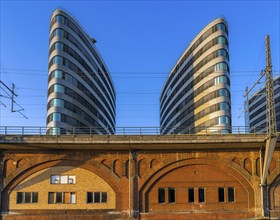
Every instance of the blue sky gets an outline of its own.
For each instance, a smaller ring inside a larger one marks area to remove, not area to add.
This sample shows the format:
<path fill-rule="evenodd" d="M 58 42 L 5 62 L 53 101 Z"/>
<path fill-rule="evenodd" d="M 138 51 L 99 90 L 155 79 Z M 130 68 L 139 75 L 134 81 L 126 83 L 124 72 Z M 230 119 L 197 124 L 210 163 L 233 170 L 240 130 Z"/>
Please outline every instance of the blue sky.
<path fill-rule="evenodd" d="M 29 118 L 23 118 L 19 113 L 11 113 L 11 104 L 9 99 L 1 97 L 0 101 L 7 106 L 1 105 L 0 120 L 0 126 L 45 126 L 46 116 L 48 54 L 49 23 L 51 14 L 54 9 L 59 8 L 65 9 L 73 15 L 85 29 L 88 34 L 97 40 L 96 44 L 112 76 L 117 93 L 117 127 L 143 127 L 159 127 L 159 95 L 171 69 L 192 40 L 208 23 L 221 16 L 225 16 L 228 22 L 229 28 L 232 110 L 232 120 L 233 126 L 244 126 L 243 105 L 244 101 L 243 94 L 246 86 L 251 86 L 258 78 L 261 70 L 265 68 L 265 35 L 270 33 L 273 68 L 275 75 L 279 74 L 280 65 L 279 60 L 279 34 L 280 30 L 279 17 L 280 5 L 279 1 L 77 1 L 1 1 L 1 6 L 1 80 L 10 86 L 14 82 L 18 96 L 15 101 L 25 108 L 24 114 Z M 5 95 L 2 89 L 0 94 Z"/>

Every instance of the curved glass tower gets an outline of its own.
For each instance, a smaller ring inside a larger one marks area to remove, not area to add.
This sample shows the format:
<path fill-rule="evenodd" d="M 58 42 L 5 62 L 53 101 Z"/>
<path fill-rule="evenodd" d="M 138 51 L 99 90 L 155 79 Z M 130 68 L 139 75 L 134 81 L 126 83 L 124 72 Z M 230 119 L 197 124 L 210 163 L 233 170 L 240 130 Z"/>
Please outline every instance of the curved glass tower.
<path fill-rule="evenodd" d="M 51 16 L 49 50 L 49 63 L 47 113 L 47 121 L 48 133 L 53 134 L 63 134 L 73 132 L 73 128 L 78 133 L 113 134 L 115 131 L 115 123 L 116 95 L 114 86 L 108 70 L 94 44 L 96 41 L 88 36 L 84 30 L 74 18 L 62 10 L 55 10 Z"/>
<path fill-rule="evenodd" d="M 226 133 L 231 132 L 230 81 L 229 76 L 230 72 L 229 68 L 228 33 L 227 23 L 222 17 L 215 20 L 208 25 L 195 37 L 173 68 L 163 88 L 160 98 L 160 125 L 162 134 L 169 134 L 173 133 L 177 134 L 196 133 Z"/>

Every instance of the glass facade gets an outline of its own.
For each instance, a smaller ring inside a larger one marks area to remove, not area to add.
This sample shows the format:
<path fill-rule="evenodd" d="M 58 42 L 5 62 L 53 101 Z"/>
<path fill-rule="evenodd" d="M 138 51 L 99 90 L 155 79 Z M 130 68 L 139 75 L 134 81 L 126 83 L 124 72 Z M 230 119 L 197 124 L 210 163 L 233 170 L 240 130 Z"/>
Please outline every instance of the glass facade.
<path fill-rule="evenodd" d="M 187 49 L 173 68 L 163 88 L 160 98 L 160 125 L 162 134 L 179 133 L 202 133 L 205 129 L 219 125 L 223 125 L 227 126 L 225 131 L 230 133 L 231 127 L 231 119 L 230 93 L 229 91 L 230 83 L 229 74 L 230 76 L 228 45 L 228 34 L 227 25 L 224 19 L 217 19 L 201 31 L 196 39 Z M 203 42 L 204 44 L 200 49 L 195 51 Z M 220 132 L 216 128 L 215 132 Z M 200 108 L 200 111 L 195 110 Z M 210 115 L 210 118 L 205 116 Z"/>
<path fill-rule="evenodd" d="M 49 70 L 49 75 L 48 104 L 47 106 L 48 110 L 47 125 L 49 127 L 48 134 L 60 135 L 71 130 L 75 127 L 81 127 L 80 131 L 88 132 L 88 128 L 97 134 L 111 134 L 115 132 L 115 117 L 116 99 L 115 91 L 112 80 L 104 63 L 98 53 L 93 41 L 73 18 L 62 10 L 55 10 L 52 15 L 50 31 Z"/>

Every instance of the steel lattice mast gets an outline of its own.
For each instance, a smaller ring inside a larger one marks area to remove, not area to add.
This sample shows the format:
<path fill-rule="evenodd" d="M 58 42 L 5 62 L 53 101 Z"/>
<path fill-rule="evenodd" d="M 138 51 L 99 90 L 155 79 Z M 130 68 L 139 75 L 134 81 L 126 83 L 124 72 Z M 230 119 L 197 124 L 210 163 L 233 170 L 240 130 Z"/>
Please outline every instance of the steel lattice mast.
<path fill-rule="evenodd" d="M 276 135 L 277 131 L 276 126 L 275 109 L 274 92 L 273 82 L 272 69 L 271 53 L 270 46 L 270 37 L 268 34 L 266 37 L 266 67 L 265 71 L 266 75 L 266 103 L 267 129 L 267 133 L 269 137 L 277 136 Z"/>

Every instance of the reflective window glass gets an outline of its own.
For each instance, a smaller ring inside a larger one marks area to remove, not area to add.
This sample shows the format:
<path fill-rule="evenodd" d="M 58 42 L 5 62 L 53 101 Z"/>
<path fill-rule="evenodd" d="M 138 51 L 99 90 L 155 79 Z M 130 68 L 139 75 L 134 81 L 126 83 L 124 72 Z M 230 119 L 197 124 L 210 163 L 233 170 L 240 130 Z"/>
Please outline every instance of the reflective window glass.
<path fill-rule="evenodd" d="M 221 103 L 220 104 L 220 110 L 229 110 L 229 104 L 225 102 Z"/>
<path fill-rule="evenodd" d="M 64 93 L 64 86 L 58 84 L 54 84 L 54 92 L 57 92 Z"/>
<path fill-rule="evenodd" d="M 220 116 L 218 122 L 219 120 L 219 124 L 230 124 L 230 120 L 228 116 Z"/>
<path fill-rule="evenodd" d="M 63 44 L 59 42 L 56 42 L 54 46 L 55 50 L 57 50 L 62 51 L 63 49 Z"/>
<path fill-rule="evenodd" d="M 64 23 L 65 22 L 65 18 L 63 16 L 59 15 L 57 15 L 55 21 L 56 19 L 56 22 Z"/>
<path fill-rule="evenodd" d="M 51 73 L 52 77 L 53 78 L 62 78 L 62 71 L 60 70 L 55 70 Z"/>
<path fill-rule="evenodd" d="M 227 71 L 228 73 L 228 67 L 226 63 L 219 63 L 214 66 L 214 70 L 215 72 L 222 71 Z"/>
<path fill-rule="evenodd" d="M 225 37 L 221 36 L 220 35 L 217 39 L 218 44 L 226 44 L 226 42 L 227 42 Z"/>
<path fill-rule="evenodd" d="M 59 56 L 55 56 L 53 59 L 53 64 L 61 64 L 62 66 L 63 62 L 63 58 Z"/>
<path fill-rule="evenodd" d="M 229 97 L 228 91 L 225 89 L 220 89 L 219 92 L 219 96 L 222 96 Z"/>
<path fill-rule="evenodd" d="M 53 99 L 51 103 L 52 106 L 57 106 L 62 107 L 64 103 L 64 101 L 60 99 Z"/>
<path fill-rule="evenodd" d="M 227 79 L 226 76 L 218 76 L 220 77 L 216 77 L 214 80 L 214 84 L 216 85 L 220 83 L 227 83 Z"/>
<path fill-rule="evenodd" d="M 61 121 L 61 114 L 59 113 L 53 113 L 53 121 Z"/>
<path fill-rule="evenodd" d="M 63 37 L 63 30 L 61 29 L 56 29 L 54 32 L 54 36 L 59 36 Z"/>
<path fill-rule="evenodd" d="M 217 25 L 217 30 L 221 30 L 225 31 L 226 29 L 225 25 L 222 23 L 221 23 Z"/>
<path fill-rule="evenodd" d="M 217 55 L 220 56 L 228 57 L 227 56 L 226 51 L 223 49 L 221 49 L 217 51 Z"/>
<path fill-rule="evenodd" d="M 56 127 L 50 129 L 50 134 L 55 135 L 60 135 L 61 133 L 61 129 Z"/>

